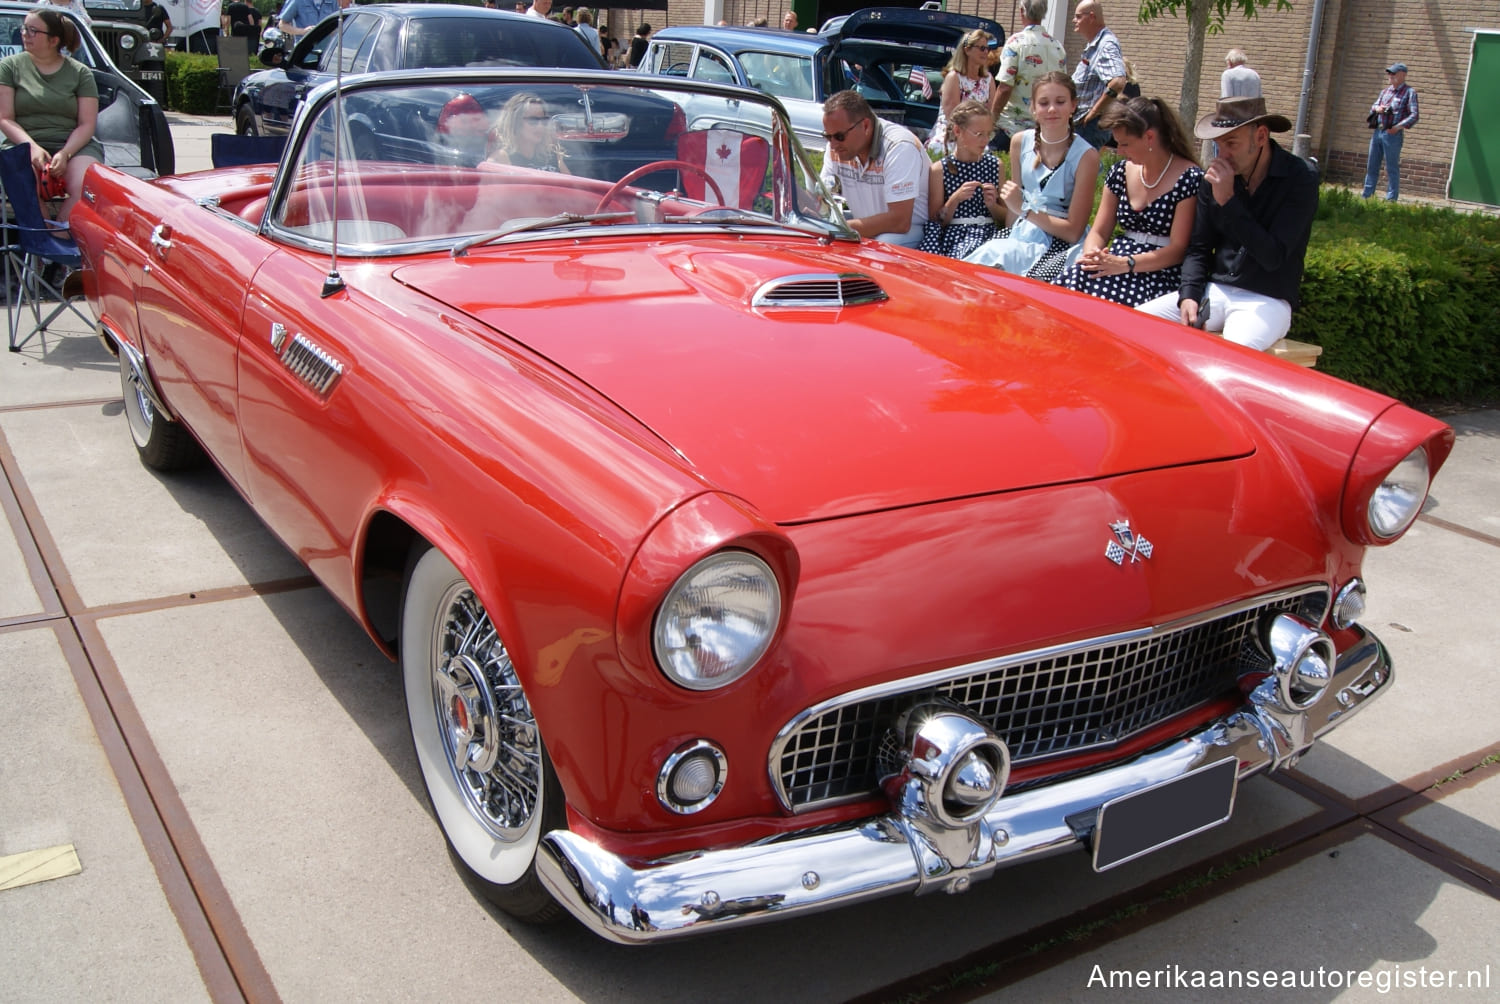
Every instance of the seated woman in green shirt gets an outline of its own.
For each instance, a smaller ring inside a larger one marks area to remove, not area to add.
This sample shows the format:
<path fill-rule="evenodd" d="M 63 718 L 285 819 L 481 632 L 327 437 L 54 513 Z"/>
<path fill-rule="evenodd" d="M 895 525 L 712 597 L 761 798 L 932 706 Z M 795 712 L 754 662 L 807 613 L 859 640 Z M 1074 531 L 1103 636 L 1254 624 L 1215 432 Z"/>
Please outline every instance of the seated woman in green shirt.
<path fill-rule="evenodd" d="M 38 8 L 27 13 L 21 30 L 23 51 L 0 59 L 0 134 L 3 147 L 30 143 L 32 163 L 40 178 L 44 173 L 64 180 L 66 196 L 57 217 L 65 221 L 81 190 L 83 177 L 90 165 L 103 159 L 103 149 L 94 137 L 99 107 L 97 86 L 91 71 L 81 63 L 62 54 L 62 50 L 76 51 L 81 41 L 73 22 L 53 8 Z"/>

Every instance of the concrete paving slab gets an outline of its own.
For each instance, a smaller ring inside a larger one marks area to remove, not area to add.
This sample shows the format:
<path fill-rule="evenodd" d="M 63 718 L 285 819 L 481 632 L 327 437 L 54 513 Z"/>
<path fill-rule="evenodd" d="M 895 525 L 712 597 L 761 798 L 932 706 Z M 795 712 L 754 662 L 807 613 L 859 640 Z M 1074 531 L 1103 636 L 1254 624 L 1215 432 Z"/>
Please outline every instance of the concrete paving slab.
<path fill-rule="evenodd" d="M 307 574 L 304 568 L 269 533 L 214 468 L 159 477 L 142 466 L 133 448 L 119 402 L 0 413 L 0 426 L 80 597 L 89 606 L 182 594 L 198 590 L 261 583 Z"/>
<path fill-rule="evenodd" d="M 798 972 L 798 986 L 777 994 L 789 1000 L 830 1000 L 873 989 L 910 974 L 912 928 L 945 931 L 940 949 L 920 960 L 922 966 L 958 957 L 1313 814 L 1317 808 L 1283 787 L 1255 780 L 1244 787 L 1234 824 L 1099 877 L 1080 853 L 1004 872 L 961 897 L 895 897 L 820 917 L 647 950 L 609 946 L 570 923 L 534 930 L 492 913 L 468 893 L 445 854 L 412 758 L 397 673 L 323 591 L 313 589 L 103 619 L 99 628 L 268 971 L 284 997 L 347 996 L 419 997 L 451 977 L 456 951 L 504 966 L 506 985 L 524 1000 L 609 999 L 697 1000 L 706 985 L 735 985 L 768 971 Z"/>
<path fill-rule="evenodd" d="M 0 1001 L 196 1001 L 209 999 L 192 956 L 168 905 L 80 698 L 56 635 L 49 627 L 0 633 L 0 765 L 0 856 L 72 843 L 82 865 L 81 874 L 0 891 Z"/>
<path fill-rule="evenodd" d="M 1495 871 L 1500 872 L 1500 773 L 1467 788 L 1463 788 L 1402 818 L 1407 826 Z"/>
<path fill-rule="evenodd" d="M 1500 953 L 1492 936 L 1500 917 L 1500 903 L 1374 835 L 1365 835 L 1281 871 L 981 999 L 988 1001 L 1076 1002 L 1127 999 L 1219 1002 L 1261 996 L 1278 1001 L 1413 1001 L 1494 1000 L 1500 992 Z M 1256 975 L 1260 985 L 1243 990 L 1179 987 L 1180 971 L 1226 977 Z M 1148 973 L 1145 991 L 1124 987 L 1118 974 L 1110 990 L 1110 973 Z M 1279 984 L 1287 970 L 1296 974 L 1293 989 Z M 1265 986 L 1266 972 L 1276 974 L 1277 987 Z"/>
<path fill-rule="evenodd" d="M 1388 692 L 1331 735 L 1297 769 L 1355 799 L 1496 743 L 1500 736 L 1500 689 L 1491 685 L 1495 652 L 1500 650 L 1500 548 L 1419 521 L 1405 537 L 1388 548 L 1372 549 L 1365 560 L 1365 577 L 1370 590 L 1367 614 L 1363 621 L 1387 643 L 1397 674 Z"/>
<path fill-rule="evenodd" d="M 0 508 L 0 621 L 16 618 L 38 615 L 44 611 L 43 603 L 33 583 L 19 543 L 22 534 L 28 533 L 24 525 L 14 526 L 4 510 Z"/>
<path fill-rule="evenodd" d="M 1427 510 L 1430 515 L 1500 539 L 1500 476 L 1500 411 L 1491 410 L 1455 416 L 1446 419 L 1454 427 L 1456 435 L 1455 456 L 1460 458 L 1458 463 L 1451 462 L 1438 474 Z"/>
<path fill-rule="evenodd" d="M 101 399 L 120 395 L 120 381 L 116 360 L 101 344 L 91 328 L 69 315 L 66 322 L 60 320 L 47 332 L 36 335 L 25 343 L 17 353 L 0 352 L 0 407 Z M 0 324 L 5 322 L 6 312 L 0 308 Z"/>

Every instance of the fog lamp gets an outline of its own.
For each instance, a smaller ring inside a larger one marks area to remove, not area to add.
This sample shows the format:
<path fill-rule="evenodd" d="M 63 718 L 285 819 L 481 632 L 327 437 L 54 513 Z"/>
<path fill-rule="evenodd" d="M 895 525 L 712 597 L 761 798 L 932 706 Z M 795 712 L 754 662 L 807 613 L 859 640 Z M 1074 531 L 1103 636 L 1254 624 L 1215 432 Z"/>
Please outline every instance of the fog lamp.
<path fill-rule="evenodd" d="M 1278 682 L 1278 695 L 1283 705 L 1290 710 L 1303 711 L 1314 705 L 1326 691 L 1331 682 L 1336 664 L 1336 652 L 1330 637 L 1297 617 L 1283 613 L 1269 621 L 1264 630 L 1263 644 L 1273 663 L 1273 670 Z"/>
<path fill-rule="evenodd" d="M 723 788 L 727 775 L 727 760 L 722 750 L 710 741 L 700 739 L 680 748 L 667 758 L 658 775 L 657 796 L 660 803 L 671 812 L 686 815 L 701 811 L 711 805 Z"/>

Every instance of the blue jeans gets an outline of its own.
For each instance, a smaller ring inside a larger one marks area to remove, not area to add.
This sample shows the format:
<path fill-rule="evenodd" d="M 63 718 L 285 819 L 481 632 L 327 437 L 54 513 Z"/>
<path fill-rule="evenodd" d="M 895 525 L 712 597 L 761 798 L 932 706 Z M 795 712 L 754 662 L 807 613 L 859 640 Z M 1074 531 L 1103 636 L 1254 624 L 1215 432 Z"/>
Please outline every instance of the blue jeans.
<path fill-rule="evenodd" d="M 1096 149 L 1101 149 L 1113 138 L 1112 133 L 1104 131 L 1098 124 L 1098 119 L 1097 118 L 1086 124 L 1073 123 L 1075 134 L 1082 138 Z"/>
<path fill-rule="evenodd" d="M 1396 201 L 1399 195 L 1400 179 L 1399 161 L 1404 138 L 1404 131 L 1393 133 L 1378 129 L 1372 134 L 1363 189 L 1363 198 L 1370 198 L 1374 193 L 1383 160 L 1387 178 L 1386 201 Z"/>

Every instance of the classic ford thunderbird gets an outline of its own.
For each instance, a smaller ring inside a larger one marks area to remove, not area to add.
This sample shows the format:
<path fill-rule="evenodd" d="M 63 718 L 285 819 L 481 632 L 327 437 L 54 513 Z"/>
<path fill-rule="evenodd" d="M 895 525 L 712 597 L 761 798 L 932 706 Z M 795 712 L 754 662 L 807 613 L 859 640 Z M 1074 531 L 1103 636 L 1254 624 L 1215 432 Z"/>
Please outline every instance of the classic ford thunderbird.
<path fill-rule="evenodd" d="M 1171 324 L 1025 279 L 860 239 L 846 225 L 775 100 L 751 90 L 604 71 L 458 70 L 347 79 L 308 95 L 280 163 L 144 181 L 96 166 L 72 218 L 101 330 L 118 353 L 129 431 L 146 465 L 169 470 L 206 455 L 401 668 L 416 759 L 455 862 L 496 904 L 526 920 L 570 914 L 605 938 L 637 943 L 832 908 L 895 892 L 958 891 L 1004 867 L 1076 848 L 1103 871 L 1227 821 L 1245 778 L 1286 768 L 1391 684 L 1392 663 L 1362 624 L 1364 550 L 1394 542 L 1413 523 L 1453 442 L 1449 428 L 1386 397 Z"/>

